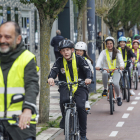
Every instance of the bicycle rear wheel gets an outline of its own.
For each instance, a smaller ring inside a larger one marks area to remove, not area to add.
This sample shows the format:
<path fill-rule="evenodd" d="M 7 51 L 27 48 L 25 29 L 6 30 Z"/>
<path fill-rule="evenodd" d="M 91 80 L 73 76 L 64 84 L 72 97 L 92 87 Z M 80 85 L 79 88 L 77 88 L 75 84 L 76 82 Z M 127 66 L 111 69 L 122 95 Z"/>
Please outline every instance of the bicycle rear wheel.
<path fill-rule="evenodd" d="M 69 109 L 66 111 L 65 122 L 65 140 L 74 140 L 74 114 L 73 116 L 72 111 L 73 110 Z"/>
<path fill-rule="evenodd" d="M 136 71 L 134 74 L 134 89 L 137 90 L 138 82 L 138 75 Z"/>
<path fill-rule="evenodd" d="M 110 108 L 110 114 L 113 115 L 114 106 L 113 95 L 113 86 L 111 84 L 109 87 L 109 96 Z"/>
<path fill-rule="evenodd" d="M 125 85 L 125 97 L 127 102 L 131 101 L 130 100 L 130 92 L 129 79 L 126 73 L 124 77 Z"/>
<path fill-rule="evenodd" d="M 75 125 L 76 123 L 75 128 L 76 129 L 75 132 L 76 132 L 74 138 L 74 140 L 80 140 L 80 134 L 79 125 L 79 121 L 78 112 L 76 112 L 76 117 L 75 115 L 76 118 Z"/>

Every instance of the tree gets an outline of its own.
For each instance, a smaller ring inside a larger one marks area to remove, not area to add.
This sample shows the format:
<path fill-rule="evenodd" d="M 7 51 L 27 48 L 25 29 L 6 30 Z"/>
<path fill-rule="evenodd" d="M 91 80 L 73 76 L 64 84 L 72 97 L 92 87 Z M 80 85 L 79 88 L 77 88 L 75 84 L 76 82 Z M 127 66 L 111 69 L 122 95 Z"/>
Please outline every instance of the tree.
<path fill-rule="evenodd" d="M 95 0 L 95 11 L 97 15 L 101 17 L 102 21 L 102 31 L 103 29 L 103 21 L 106 21 L 103 19 L 106 19 L 109 12 L 113 7 L 115 7 L 119 0 Z M 103 35 L 102 33 L 102 37 L 103 39 Z M 106 24 L 109 26 L 107 23 Z"/>
<path fill-rule="evenodd" d="M 106 16 L 105 16 L 103 20 L 104 20 L 105 23 L 108 27 L 111 33 L 111 36 L 113 36 L 115 40 L 116 43 L 117 41 L 117 31 L 118 31 L 121 26 L 122 28 L 122 24 L 120 20 L 120 12 L 121 12 L 119 8 L 121 4 L 119 0 L 117 4 L 117 5 L 111 9 L 110 10 Z"/>
<path fill-rule="evenodd" d="M 40 92 L 39 111 L 40 114 L 39 123 L 47 123 L 45 122 L 49 121 L 49 113 L 50 95 L 50 89 L 48 83 L 47 85 L 47 81 L 50 69 L 50 53 L 49 55 L 50 47 L 50 39 L 51 31 L 53 23 L 57 17 L 57 16 L 63 9 L 68 1 L 69 0 L 29 0 L 20 0 L 21 3 L 28 4 L 33 3 L 36 7 L 38 9 L 40 21 L 40 52 L 41 70 L 41 87 Z"/>
<path fill-rule="evenodd" d="M 125 36 L 129 36 L 129 31 L 134 25 L 135 27 L 135 25 L 139 20 L 140 22 L 140 16 L 139 12 L 140 14 L 140 8 L 139 10 L 140 5 L 138 1 L 139 0 L 121 0 L 121 6 L 119 8 L 121 12 L 120 13 L 120 18 L 125 34 Z"/>
<path fill-rule="evenodd" d="M 83 33 L 82 26 L 83 15 L 87 8 L 86 6 L 87 0 L 73 0 L 73 2 L 77 5 L 79 13 L 78 16 L 77 27 L 78 33 L 77 37 L 77 41 L 82 41 L 82 37 Z"/>

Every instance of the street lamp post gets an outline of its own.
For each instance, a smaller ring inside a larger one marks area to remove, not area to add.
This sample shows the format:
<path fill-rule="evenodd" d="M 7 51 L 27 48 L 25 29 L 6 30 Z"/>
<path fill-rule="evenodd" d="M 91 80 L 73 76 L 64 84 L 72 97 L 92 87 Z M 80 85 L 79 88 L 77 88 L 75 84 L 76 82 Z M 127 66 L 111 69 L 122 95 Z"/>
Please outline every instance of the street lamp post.
<path fill-rule="evenodd" d="M 93 62 L 94 73 L 93 78 L 94 84 L 91 84 L 90 87 L 90 92 L 95 92 L 96 94 L 96 72 L 95 68 L 96 62 L 96 54 L 95 56 L 96 50 L 96 45 L 95 30 L 95 0 L 87 0 L 87 10 L 88 8 L 87 15 L 87 21 L 88 37 L 88 53 L 90 57 L 93 61 L 94 63 Z"/>

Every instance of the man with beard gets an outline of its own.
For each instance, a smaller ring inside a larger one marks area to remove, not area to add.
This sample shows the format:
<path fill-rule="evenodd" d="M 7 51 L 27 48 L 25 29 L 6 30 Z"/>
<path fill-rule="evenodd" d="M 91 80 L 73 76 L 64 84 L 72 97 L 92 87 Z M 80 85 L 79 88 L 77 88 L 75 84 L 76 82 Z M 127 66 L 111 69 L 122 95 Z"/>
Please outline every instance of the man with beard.
<path fill-rule="evenodd" d="M 12 117 L 10 116 L 13 112 L 17 112 L 16 115 L 20 115 L 19 118 L 19 127 L 14 126 L 10 125 L 14 122 L 8 121 L 1 122 L 1 124 L 8 133 L 9 136 L 10 134 L 10 140 L 35 140 L 36 134 L 36 127 L 35 122 L 30 122 L 31 118 L 35 118 L 34 112 L 35 112 L 33 107 L 26 104 L 25 105 L 25 101 L 27 101 L 31 103 L 36 104 L 36 98 L 39 92 L 38 77 L 36 69 L 36 64 L 34 60 L 35 59 L 35 55 L 25 49 L 22 39 L 21 34 L 21 30 L 18 24 L 10 21 L 10 22 L 3 23 L 0 27 L 0 117 Z M 25 95 L 24 97 L 24 101 L 11 105 L 9 109 L 8 107 L 10 104 L 11 99 L 12 95 L 17 94 L 19 93 Z M 5 109 L 8 108 L 7 114 L 4 114 Z M 27 125 L 31 126 L 29 127 L 31 128 L 26 128 Z"/>

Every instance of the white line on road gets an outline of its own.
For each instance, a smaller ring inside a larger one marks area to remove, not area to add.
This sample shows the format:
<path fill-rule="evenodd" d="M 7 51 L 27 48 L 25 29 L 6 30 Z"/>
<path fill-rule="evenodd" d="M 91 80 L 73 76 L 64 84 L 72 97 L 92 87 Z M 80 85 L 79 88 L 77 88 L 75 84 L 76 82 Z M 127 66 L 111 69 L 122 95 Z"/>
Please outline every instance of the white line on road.
<path fill-rule="evenodd" d="M 135 104 L 133 105 L 137 104 L 137 101 L 134 101 L 130 104 Z"/>
<path fill-rule="evenodd" d="M 115 137 L 118 133 L 118 131 L 112 131 L 110 135 L 108 136 L 111 137 Z"/>
<path fill-rule="evenodd" d="M 130 113 L 123 113 L 125 114 L 121 117 L 124 118 L 128 118 L 129 114 Z"/>
<path fill-rule="evenodd" d="M 140 97 L 136 97 L 135 100 L 140 100 Z"/>
<path fill-rule="evenodd" d="M 133 107 L 129 107 L 128 106 L 127 111 L 131 111 L 135 108 Z"/>
<path fill-rule="evenodd" d="M 116 126 L 117 127 L 122 127 L 124 123 L 125 122 L 118 122 Z"/>

